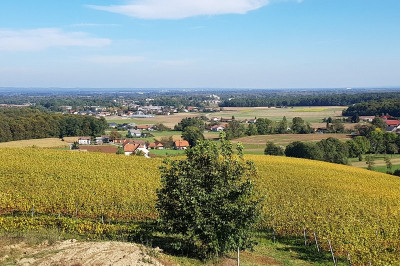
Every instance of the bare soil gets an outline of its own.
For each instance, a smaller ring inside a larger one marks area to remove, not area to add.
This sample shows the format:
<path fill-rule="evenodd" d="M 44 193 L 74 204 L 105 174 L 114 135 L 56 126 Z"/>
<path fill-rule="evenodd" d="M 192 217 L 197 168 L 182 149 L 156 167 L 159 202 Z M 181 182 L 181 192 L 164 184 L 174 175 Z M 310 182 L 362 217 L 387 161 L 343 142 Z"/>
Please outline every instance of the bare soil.
<path fill-rule="evenodd" d="M 18 265 L 39 265 L 43 266 L 52 265 L 140 265 L 163 265 L 155 258 L 149 255 L 158 256 L 160 250 L 151 249 L 135 244 L 119 242 L 82 242 L 75 240 L 66 240 L 68 241 L 57 242 L 51 245 L 45 243 L 35 246 L 30 246 L 23 242 L 14 244 L 4 245 L 0 246 L 0 265 L 12 263 Z"/>

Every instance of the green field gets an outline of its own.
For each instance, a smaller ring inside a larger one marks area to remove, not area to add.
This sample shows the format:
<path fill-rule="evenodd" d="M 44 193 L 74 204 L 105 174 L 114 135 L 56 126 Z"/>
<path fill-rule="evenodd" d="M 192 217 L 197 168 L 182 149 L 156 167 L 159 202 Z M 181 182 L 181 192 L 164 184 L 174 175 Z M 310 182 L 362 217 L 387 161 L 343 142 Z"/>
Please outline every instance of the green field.
<path fill-rule="evenodd" d="M 284 115 L 289 120 L 295 117 L 302 117 L 306 121 L 312 123 L 321 123 L 323 118 L 329 118 L 327 117 L 338 118 L 342 118 L 342 111 L 348 107 L 340 107 L 342 106 L 335 107 L 330 106 L 328 107 L 321 107 L 294 107 L 284 108 L 252 107 L 230 107 L 224 108 L 224 111 L 217 113 L 211 115 L 211 116 L 229 118 L 233 116 L 237 119 L 243 120 L 243 119 L 266 118 L 270 119 L 274 121 L 281 121 Z"/>
<path fill-rule="evenodd" d="M 166 149 L 164 150 L 150 150 L 150 154 L 152 154 L 163 157 L 166 156 L 174 156 L 186 154 L 184 150 L 176 150 Z"/>

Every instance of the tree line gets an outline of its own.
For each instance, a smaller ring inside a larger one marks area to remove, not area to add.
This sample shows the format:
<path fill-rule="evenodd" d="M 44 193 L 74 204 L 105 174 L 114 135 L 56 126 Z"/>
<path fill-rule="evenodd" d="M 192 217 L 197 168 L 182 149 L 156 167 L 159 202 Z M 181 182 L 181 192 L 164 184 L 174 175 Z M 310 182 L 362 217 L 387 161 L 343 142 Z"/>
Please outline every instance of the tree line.
<path fill-rule="evenodd" d="M 371 116 L 382 115 L 388 114 L 395 117 L 400 117 L 400 99 L 383 99 L 385 100 L 373 101 L 365 102 L 356 104 L 343 111 L 343 116 L 353 116 L 357 115 L 362 116 Z"/>
<path fill-rule="evenodd" d="M 358 136 L 350 140 L 343 142 L 336 138 L 331 137 L 315 143 L 313 142 L 306 142 L 296 141 L 289 144 L 285 149 L 271 142 L 267 143 L 264 153 L 267 155 L 275 155 L 279 156 L 284 155 L 291 157 L 301 158 L 324 161 L 333 163 L 344 164 L 348 164 L 348 158 L 359 158 L 360 162 L 368 154 L 395 154 L 399 153 L 400 147 L 400 136 L 391 132 L 385 132 L 378 128 L 374 128 L 371 125 L 371 130 L 364 135 Z"/>
<path fill-rule="evenodd" d="M 91 116 L 66 115 L 42 112 L 36 109 L 28 108 L 2 108 L 0 111 L 0 142 L 30 139 L 57 137 L 61 138 L 71 136 L 97 136 L 103 134 L 108 125 L 104 118 L 99 119 Z"/>
<path fill-rule="evenodd" d="M 384 99 L 400 99 L 400 94 L 391 92 L 384 92 L 382 93 L 364 93 L 350 94 L 346 93 L 323 95 L 307 95 L 303 96 L 299 95 L 277 96 L 276 95 L 270 96 L 252 96 L 254 97 L 244 96 L 239 98 L 227 99 L 220 104 L 220 107 L 268 107 L 291 106 L 345 106 L 364 102 L 381 100 Z"/>

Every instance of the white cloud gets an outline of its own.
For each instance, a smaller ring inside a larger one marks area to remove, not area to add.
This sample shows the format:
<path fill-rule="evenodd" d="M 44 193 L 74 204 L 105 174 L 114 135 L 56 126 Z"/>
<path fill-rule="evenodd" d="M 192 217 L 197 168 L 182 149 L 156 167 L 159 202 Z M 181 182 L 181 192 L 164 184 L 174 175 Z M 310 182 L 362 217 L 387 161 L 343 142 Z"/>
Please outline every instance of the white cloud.
<path fill-rule="evenodd" d="M 237 14 L 244 14 L 250 11 L 258 9 L 268 4 L 270 0 L 137 0 L 135 1 L 130 1 L 129 4 L 123 5 L 100 6 L 94 5 L 90 5 L 89 7 L 94 9 L 117 13 L 133 17 L 144 19 L 181 19 L 189 17 L 205 15 Z"/>
<path fill-rule="evenodd" d="M 40 29 L 18 30 L 8 30 L 0 29 L 0 51 L 33 51 L 44 50 L 51 47 L 102 47 L 111 44 L 111 40 L 109 39 L 92 37 L 88 34 L 83 32 L 64 32 L 63 30 L 56 28 L 38 28 Z"/>
<path fill-rule="evenodd" d="M 85 58 L 88 62 L 104 64 L 120 64 L 133 63 L 142 62 L 146 59 L 144 57 L 136 56 L 125 56 L 114 55 L 110 56 L 92 56 Z"/>

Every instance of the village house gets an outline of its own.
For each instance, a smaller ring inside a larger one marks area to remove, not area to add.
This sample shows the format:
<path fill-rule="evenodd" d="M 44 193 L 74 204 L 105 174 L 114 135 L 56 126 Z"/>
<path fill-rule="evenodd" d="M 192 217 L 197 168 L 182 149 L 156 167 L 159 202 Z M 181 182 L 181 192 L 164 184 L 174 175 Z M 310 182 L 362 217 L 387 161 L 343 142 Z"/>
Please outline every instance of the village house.
<path fill-rule="evenodd" d="M 360 116 L 359 119 L 360 117 L 360 121 L 368 122 L 372 122 L 375 117 L 376 116 Z"/>
<path fill-rule="evenodd" d="M 79 137 L 78 140 L 78 144 L 81 145 L 90 145 L 91 143 L 91 137 L 86 136 L 84 137 Z"/>
<path fill-rule="evenodd" d="M 384 121 L 386 124 L 386 126 L 391 127 L 396 127 L 400 126 L 400 120 L 386 120 Z"/>
<path fill-rule="evenodd" d="M 128 137 L 134 137 L 138 138 L 142 137 L 142 132 L 139 130 L 129 129 L 128 132 Z"/>
<path fill-rule="evenodd" d="M 148 147 L 150 149 L 154 149 L 163 150 L 164 148 L 163 144 L 159 142 L 152 142 L 154 143 L 150 143 Z"/>
<path fill-rule="evenodd" d="M 146 143 L 143 141 L 144 142 L 138 141 L 126 141 L 123 146 L 124 152 L 126 156 L 133 154 L 133 153 L 142 152 L 146 158 L 149 158 L 149 152 L 146 147 Z"/>
<path fill-rule="evenodd" d="M 119 125 L 116 123 L 110 123 L 108 124 L 110 128 L 115 128 Z"/>
<path fill-rule="evenodd" d="M 221 125 L 216 125 L 211 127 L 211 131 L 216 132 L 220 132 L 225 130 L 225 127 Z"/>
<path fill-rule="evenodd" d="M 189 145 L 188 141 L 184 140 L 179 140 L 181 141 L 175 141 L 174 144 L 174 149 L 177 150 L 185 150 L 191 146 Z"/>
<path fill-rule="evenodd" d="M 137 125 L 136 128 L 138 130 L 145 130 L 150 131 L 152 130 L 152 126 L 148 125 Z"/>

